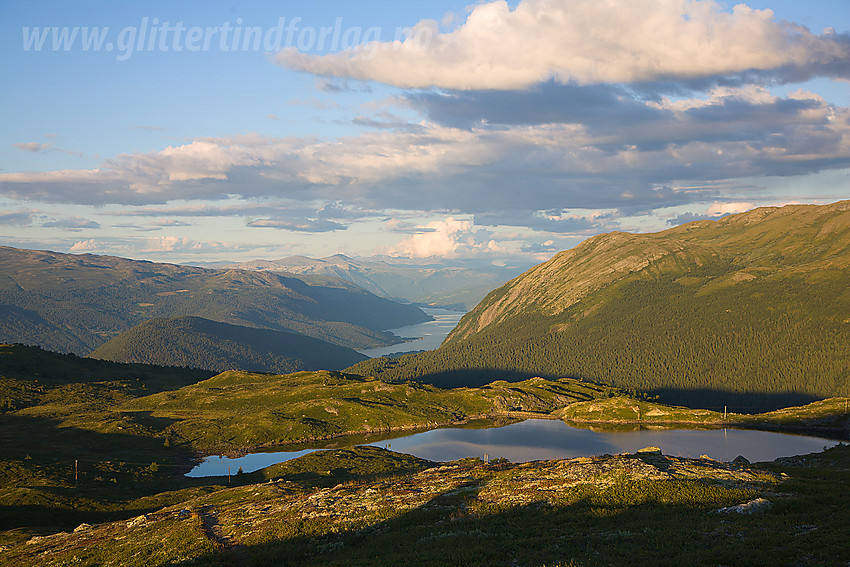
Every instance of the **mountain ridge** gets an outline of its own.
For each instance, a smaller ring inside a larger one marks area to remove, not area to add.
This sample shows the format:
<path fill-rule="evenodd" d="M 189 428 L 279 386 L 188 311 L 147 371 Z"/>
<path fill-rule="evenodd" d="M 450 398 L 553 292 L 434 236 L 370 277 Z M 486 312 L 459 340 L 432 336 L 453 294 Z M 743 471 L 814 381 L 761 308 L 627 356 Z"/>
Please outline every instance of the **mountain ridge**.
<path fill-rule="evenodd" d="M 496 290 L 467 315 L 450 335 L 446 341 L 459 340 L 485 327 L 498 318 L 497 314 L 516 313 L 521 306 L 534 302 L 546 315 L 554 315 L 563 311 L 591 292 L 633 273 L 649 268 L 647 275 L 666 268 L 665 264 L 678 263 L 684 266 L 697 267 L 717 258 L 720 253 L 716 248 L 718 244 L 728 244 L 733 237 L 717 234 L 718 242 L 694 242 L 694 230 L 716 230 L 727 226 L 744 227 L 768 220 L 787 219 L 792 213 L 803 212 L 808 216 L 850 211 L 850 201 L 840 201 L 821 209 L 816 205 L 789 205 L 785 207 L 763 207 L 714 221 L 707 220 L 697 221 L 656 233 L 636 234 L 613 232 L 591 237 L 572 249 L 563 251 L 506 284 L 510 291 L 504 299 L 494 300 L 498 295 Z M 815 237 L 821 238 L 834 232 L 850 229 L 850 221 L 843 217 L 824 224 Z M 556 274 L 562 279 L 558 288 L 562 295 L 553 295 L 553 290 L 539 285 L 540 280 Z M 605 255 L 604 262 L 594 261 L 593 254 Z M 850 244 L 845 237 L 842 251 L 846 252 Z M 755 248 L 752 252 L 757 260 L 760 248 Z M 476 320 L 477 326 L 473 332 L 470 320 Z M 568 273 L 564 274 L 566 264 L 570 264 Z M 521 296 L 523 301 L 516 303 Z"/>
<path fill-rule="evenodd" d="M 54 350 L 86 354 L 125 330 L 153 318 L 192 315 L 231 324 L 299 333 L 345 346 L 361 348 L 391 344 L 399 340 L 383 330 L 429 320 L 428 316 L 417 308 L 377 297 L 349 283 L 329 279 L 314 285 L 293 275 L 230 269 L 218 270 L 87 254 L 81 255 L 0 247 L 0 341 L 36 344 Z"/>
<path fill-rule="evenodd" d="M 256 260 L 233 265 L 241 269 L 278 272 L 303 276 L 332 276 L 354 284 L 381 297 L 406 302 L 467 310 L 472 307 L 491 290 L 519 273 L 519 268 L 466 264 L 454 265 L 391 261 L 380 257 L 366 258 L 353 258 L 340 253 L 324 258 L 311 258 L 304 256 L 293 256 L 272 260 Z"/>
<path fill-rule="evenodd" d="M 391 360 L 377 359 L 357 364 L 350 370 L 391 380 L 418 379 L 443 386 L 474 385 L 503 376 L 518 380 L 533 376 L 571 376 L 660 395 L 665 403 L 715 408 L 738 402 L 740 411 L 764 411 L 799 401 L 850 394 L 850 200 L 826 205 L 799 205 L 758 209 L 714 221 L 699 221 L 652 234 L 611 233 L 595 236 L 537 266 L 495 290 L 466 315 L 438 350 Z M 757 407 L 747 407 L 754 399 L 773 400 Z"/>

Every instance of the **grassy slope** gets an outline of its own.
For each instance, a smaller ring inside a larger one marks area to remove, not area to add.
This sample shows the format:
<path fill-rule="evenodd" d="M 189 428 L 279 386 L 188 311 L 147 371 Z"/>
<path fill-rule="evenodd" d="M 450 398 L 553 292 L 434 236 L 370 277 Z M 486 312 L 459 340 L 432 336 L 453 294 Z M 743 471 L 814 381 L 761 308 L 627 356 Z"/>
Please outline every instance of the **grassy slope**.
<path fill-rule="evenodd" d="M 578 402 L 554 411 L 552 415 L 569 423 L 578 425 L 591 424 L 616 425 L 620 424 L 655 425 L 740 426 L 744 427 L 804 429 L 811 430 L 827 430 L 846 435 L 850 430 L 850 398 L 832 398 L 797 407 L 791 407 L 759 414 L 742 414 L 731 412 L 727 413 L 676 406 L 669 406 L 623 396 L 615 397 Z"/>
<path fill-rule="evenodd" d="M 519 408 L 546 412 L 577 399 L 587 399 L 599 393 L 592 385 L 531 381 L 523 386 L 500 384 L 478 390 L 443 391 L 429 386 L 390 386 L 373 380 L 327 372 L 307 372 L 282 376 L 231 372 L 206 380 L 210 373 L 174 368 L 119 364 L 52 353 L 31 347 L 6 345 L 0 347 L 0 529 L 44 530 L 131 515 L 184 499 L 200 490 L 218 489 L 215 480 L 186 480 L 182 475 L 191 468 L 199 451 L 216 449 L 244 450 L 263 443 L 300 441 L 350 432 L 402 427 L 426 427 L 500 409 Z M 75 461 L 79 475 L 75 481 Z"/>
<path fill-rule="evenodd" d="M 850 276 L 850 201 L 827 206 L 794 206 L 759 209 L 717 221 L 700 221 L 655 234 L 613 233 L 594 237 L 536 267 L 493 292 L 463 319 L 439 350 L 392 360 L 374 358 L 349 369 L 389 380 L 419 379 L 444 386 L 484 383 L 502 375 L 516 380 L 532 375 L 581 377 L 625 388 L 657 392 L 668 402 L 752 411 L 808 402 L 820 397 L 850 395 Z"/>
<path fill-rule="evenodd" d="M 367 358 L 353 350 L 310 337 L 292 333 L 225 324 L 195 317 L 153 319 L 124 332 L 88 355 L 93 358 L 113 361 L 202 368 L 219 372 L 229 369 L 283 373 L 324 368 L 329 369 L 340 369 Z"/>
<path fill-rule="evenodd" d="M 0 345 L 0 528 L 39 526 L 64 526 L 74 522 L 97 521 L 126 516 L 133 511 L 154 509 L 198 494 L 178 477 L 188 468 L 193 453 L 189 447 L 166 447 L 157 432 L 163 423 L 144 415 L 127 416 L 116 409 L 131 399 L 192 384 L 209 377 L 207 371 L 96 361 L 20 345 Z M 74 465 L 76 460 L 79 475 L 75 484 Z M 157 471 L 150 468 L 155 460 L 158 464 Z"/>
<path fill-rule="evenodd" d="M 623 461 L 601 477 L 605 484 L 571 485 L 577 474 L 540 468 L 529 466 L 483 468 L 471 461 L 433 470 L 428 462 L 371 448 L 315 454 L 254 473 L 234 476 L 230 491 L 225 478 L 184 479 L 195 450 L 224 444 L 230 448 L 256 444 L 265 439 L 295 440 L 349 430 L 428 424 L 494 411 L 552 412 L 572 402 L 580 408 L 615 391 L 587 383 L 534 379 L 522 384 L 500 382 L 476 389 L 441 390 L 430 386 L 394 385 L 329 371 L 281 376 L 231 372 L 200 381 L 205 375 L 179 369 L 116 364 L 51 353 L 28 347 L 0 347 L 0 389 L 9 403 L 0 414 L 0 542 L 0 562 L 21 565 L 72 562 L 158 565 L 184 557 L 208 564 L 276 562 L 283 556 L 302 564 L 408 562 L 407 545 L 424 565 L 442 561 L 436 550 L 445 549 L 458 561 L 500 562 L 506 555 L 525 565 L 572 558 L 587 563 L 619 561 L 653 530 L 674 530 L 670 549 L 697 536 L 683 548 L 717 564 L 730 559 L 732 551 L 755 545 L 754 564 L 773 561 L 776 545 L 795 525 L 818 525 L 819 532 L 784 547 L 799 555 L 833 553 L 843 550 L 823 518 L 847 513 L 842 496 L 830 497 L 847 475 L 820 469 L 800 471 L 801 479 L 782 486 L 798 496 L 777 503 L 779 516 L 769 518 L 769 537 L 749 523 L 735 524 L 733 547 L 705 545 L 713 531 L 728 525 L 705 510 L 742 501 L 756 495 L 750 487 L 664 479 L 616 482 L 615 469 L 631 475 L 638 461 Z M 836 408 L 824 402 L 814 407 L 776 413 L 776 419 L 828 414 Z M 100 526 L 25 544 L 33 534 L 69 532 L 84 522 Z M 637 563 L 649 563 L 654 547 L 638 547 Z M 398 497 L 402 499 L 389 507 L 370 508 L 368 502 Z M 366 504 L 347 511 L 337 496 Z M 493 555 L 493 539 L 506 543 Z M 270 521 L 250 530 L 256 517 Z M 78 460 L 79 478 L 75 483 L 73 461 Z M 408 507 L 425 496 L 425 506 Z M 612 407 L 621 407 L 620 398 L 611 398 Z M 705 525 L 694 535 L 689 525 Z M 644 406 L 646 416 L 659 406 Z M 433 494 L 415 491 L 434 486 Z M 558 539 L 574 531 L 574 539 Z"/>
<path fill-rule="evenodd" d="M 237 325 L 296 332 L 345 346 L 361 348 L 392 343 L 383 330 L 428 320 L 427 316 L 417 308 L 382 299 L 344 282 L 310 285 L 296 278 L 275 274 L 235 270 L 223 271 L 139 261 L 107 256 L 65 254 L 0 247 L 0 329 L 0 341 L 33 343 L 54 350 L 86 354 L 125 330 L 155 317 L 196 316 Z"/>
<path fill-rule="evenodd" d="M 285 376 L 229 371 L 202 382 L 170 392 L 165 392 L 134 400 L 122 407 L 127 416 L 139 412 L 169 424 L 161 433 L 204 451 L 215 452 L 267 445 L 302 442 L 353 434 L 387 432 L 391 430 L 425 428 L 513 410 L 539 412 L 543 415 L 572 402 L 589 399 L 603 394 L 603 388 L 571 380 L 553 381 L 534 379 L 518 384 L 498 382 L 479 388 L 463 388 L 448 390 L 420 384 L 388 384 L 374 379 L 328 371 L 294 373 Z"/>

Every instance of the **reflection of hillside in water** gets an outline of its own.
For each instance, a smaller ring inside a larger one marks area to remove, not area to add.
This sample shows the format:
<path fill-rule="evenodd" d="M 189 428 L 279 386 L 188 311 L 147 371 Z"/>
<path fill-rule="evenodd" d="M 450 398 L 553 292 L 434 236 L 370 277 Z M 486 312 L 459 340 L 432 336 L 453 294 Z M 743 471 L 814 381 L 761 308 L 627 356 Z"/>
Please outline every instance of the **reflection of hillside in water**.
<path fill-rule="evenodd" d="M 718 461 L 730 461 L 741 454 L 752 462 L 773 460 L 780 457 L 812 453 L 834 445 L 838 442 L 824 438 L 754 430 L 720 429 L 690 429 L 636 428 L 631 424 L 622 424 L 633 429 L 579 429 L 557 420 L 532 419 L 499 427 L 435 429 L 397 437 L 387 436 L 377 440 L 365 436 L 339 439 L 322 446 L 323 449 L 349 447 L 359 444 L 368 444 L 429 460 L 444 462 L 469 457 L 507 458 L 512 463 L 608 454 L 633 453 L 647 446 L 659 446 L 664 454 L 694 458 L 706 455 Z M 228 466 L 234 470 L 241 466 L 246 473 L 294 458 L 319 447 L 308 449 L 301 445 L 299 452 L 256 453 L 232 460 L 210 457 L 192 471 L 191 476 L 208 476 L 226 474 Z M 479 422 L 471 425 L 477 427 L 484 424 Z"/>

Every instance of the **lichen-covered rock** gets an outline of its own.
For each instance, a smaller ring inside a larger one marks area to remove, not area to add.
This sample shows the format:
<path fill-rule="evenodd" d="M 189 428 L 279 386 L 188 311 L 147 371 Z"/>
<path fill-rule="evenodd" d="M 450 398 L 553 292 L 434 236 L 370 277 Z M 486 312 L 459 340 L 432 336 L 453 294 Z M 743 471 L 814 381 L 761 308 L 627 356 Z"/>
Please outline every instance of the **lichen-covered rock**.
<path fill-rule="evenodd" d="M 744 514 L 754 514 L 769 511 L 772 507 L 772 503 L 764 498 L 758 498 L 749 502 L 740 504 L 733 506 L 718 509 L 714 512 L 729 514 L 733 513 Z"/>
<path fill-rule="evenodd" d="M 649 446 L 640 449 L 635 453 L 638 455 L 661 455 L 662 453 L 661 448 L 653 446 Z"/>

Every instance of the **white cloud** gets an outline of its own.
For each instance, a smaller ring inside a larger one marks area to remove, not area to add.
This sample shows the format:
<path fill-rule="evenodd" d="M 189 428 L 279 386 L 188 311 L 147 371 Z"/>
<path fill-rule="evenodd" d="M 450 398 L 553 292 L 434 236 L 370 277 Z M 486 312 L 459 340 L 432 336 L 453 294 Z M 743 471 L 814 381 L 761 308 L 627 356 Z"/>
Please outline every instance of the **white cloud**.
<path fill-rule="evenodd" d="M 199 242 L 186 237 L 166 236 L 150 238 L 144 240 L 145 244 L 141 249 L 142 252 L 206 252 L 213 251 L 219 248 L 224 248 L 225 244 L 218 242 Z"/>
<path fill-rule="evenodd" d="M 75 253 L 92 252 L 96 252 L 101 250 L 96 240 L 94 239 L 88 239 L 86 240 L 82 240 L 77 242 L 70 247 L 70 252 Z"/>
<path fill-rule="evenodd" d="M 200 140 L 181 146 L 170 146 L 158 153 L 159 161 L 155 164 L 168 173 L 168 181 L 207 180 L 205 179 L 222 180 L 227 178 L 227 173 L 237 166 L 255 165 L 261 157 L 251 152 L 249 148 L 255 145 L 250 141 L 244 144 L 238 140 L 226 147 L 209 140 Z"/>
<path fill-rule="evenodd" d="M 850 168 L 850 109 L 828 105 L 823 100 L 802 91 L 781 99 L 757 88 L 727 89 L 715 89 L 703 99 L 630 104 L 652 109 L 635 121 L 598 122 L 590 125 L 575 121 L 499 127 L 482 126 L 461 128 L 426 122 L 411 130 L 371 131 L 358 136 L 329 140 L 309 138 L 275 138 L 252 135 L 229 138 L 204 138 L 157 152 L 117 157 L 92 170 L 0 173 L 0 193 L 22 202 L 145 205 L 114 214 L 168 216 L 243 216 L 282 228 L 339 228 L 327 222 L 360 219 L 381 210 L 438 211 L 442 214 L 475 214 L 479 225 L 527 226 L 557 232 L 595 230 L 598 219 L 543 212 L 585 209 L 636 211 L 721 199 L 716 183 L 745 177 L 802 175 L 829 169 Z M 731 199 L 742 201 L 757 199 L 744 193 Z M 340 203 L 331 210 L 320 209 L 322 203 Z M 508 217 L 485 221 L 502 210 Z"/>
<path fill-rule="evenodd" d="M 651 101 L 646 104 L 651 107 L 679 112 L 685 112 L 695 109 L 705 108 L 717 105 L 721 105 L 731 100 L 757 105 L 762 104 L 773 104 L 779 99 L 762 86 L 758 85 L 746 85 L 741 87 L 718 86 L 709 90 L 707 96 L 673 100 L 668 97 L 664 97 L 659 101 Z"/>
<path fill-rule="evenodd" d="M 424 20 L 413 27 L 404 42 L 366 44 L 336 54 L 312 55 L 289 49 L 281 51 L 275 59 L 282 66 L 324 76 L 376 81 L 405 88 L 490 89 L 520 89 L 553 79 L 562 83 L 638 82 L 659 80 L 703 78 L 761 71 L 801 74 L 807 76 L 838 73 L 849 79 L 846 61 L 850 53 L 848 45 L 834 34 L 818 36 L 801 27 L 775 21 L 772 10 L 755 10 L 739 3 L 728 13 L 714 0 L 634 0 L 618 2 L 593 0 L 523 0 L 512 10 L 504 0 L 475 5 L 461 27 L 442 34 L 436 21 Z"/>
<path fill-rule="evenodd" d="M 493 234 L 486 230 L 481 229 L 473 230 L 473 222 L 449 217 L 442 221 L 431 221 L 422 228 L 422 232 L 411 235 L 386 251 L 387 255 L 396 257 L 425 258 L 433 257 L 450 258 L 467 257 L 490 253 L 501 254 L 507 253 L 507 249 L 497 244 L 495 240 L 489 237 Z"/>
<path fill-rule="evenodd" d="M 725 203 L 715 203 L 708 207 L 707 212 L 708 215 L 717 216 L 729 214 L 736 214 L 750 210 L 756 207 L 756 204 L 748 202 L 729 202 Z"/>

